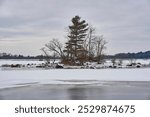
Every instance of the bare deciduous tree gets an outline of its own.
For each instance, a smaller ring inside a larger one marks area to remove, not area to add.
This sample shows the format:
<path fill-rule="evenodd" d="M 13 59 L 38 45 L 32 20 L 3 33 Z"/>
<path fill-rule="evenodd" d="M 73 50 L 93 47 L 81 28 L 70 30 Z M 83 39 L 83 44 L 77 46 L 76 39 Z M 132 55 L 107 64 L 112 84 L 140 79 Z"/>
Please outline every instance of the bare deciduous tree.
<path fill-rule="evenodd" d="M 87 37 L 85 41 L 84 47 L 87 51 L 89 53 L 87 54 L 88 60 L 89 61 L 93 60 L 94 54 L 94 45 L 95 47 L 94 41 L 96 37 L 94 34 L 95 34 L 95 28 L 94 28 L 91 26 L 89 26 L 89 29 Z"/>
<path fill-rule="evenodd" d="M 88 33 L 86 41 L 85 39 L 85 43 L 84 45 L 86 46 L 84 46 L 88 53 L 87 55 L 88 59 L 86 60 L 91 61 L 96 60 L 98 64 L 99 63 L 101 63 L 104 61 L 102 61 L 103 59 L 104 51 L 106 48 L 106 44 L 108 43 L 104 40 L 103 35 L 101 36 L 96 36 L 95 33 L 95 28 L 94 28 L 91 26 L 89 26 L 89 30 Z"/>
<path fill-rule="evenodd" d="M 95 47 L 97 62 L 100 63 L 101 63 L 103 58 L 104 52 L 105 48 L 106 50 L 106 46 L 107 42 L 104 40 L 103 36 L 103 35 L 96 38 L 95 39 Z"/>
<path fill-rule="evenodd" d="M 50 62 L 50 58 L 52 58 L 50 56 L 44 47 L 40 49 L 45 55 L 46 56 L 45 61 L 46 59 L 46 64 L 47 66 Z"/>
<path fill-rule="evenodd" d="M 52 39 L 49 43 L 44 46 L 48 48 L 50 52 L 55 52 L 55 55 L 57 53 L 62 59 L 64 56 L 63 47 L 62 43 L 59 42 L 58 39 Z"/>

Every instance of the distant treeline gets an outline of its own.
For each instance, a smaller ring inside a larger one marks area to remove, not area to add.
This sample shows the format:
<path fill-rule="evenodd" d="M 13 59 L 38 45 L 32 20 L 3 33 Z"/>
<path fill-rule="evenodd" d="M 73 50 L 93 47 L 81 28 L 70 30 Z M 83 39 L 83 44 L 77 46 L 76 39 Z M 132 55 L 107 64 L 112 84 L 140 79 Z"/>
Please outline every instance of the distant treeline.
<path fill-rule="evenodd" d="M 120 53 L 113 55 L 105 55 L 104 58 L 109 59 L 150 59 L 150 51 L 146 51 L 146 52 L 131 53 Z M 41 55 L 35 56 L 27 56 L 19 55 L 15 55 L 4 53 L 0 53 L 0 59 L 37 59 L 42 60 L 47 58 L 54 59 L 59 59 L 59 57 L 54 57 L 56 58 L 49 56 L 49 57 Z"/>
<path fill-rule="evenodd" d="M 6 53 L 0 53 L 0 59 L 37 59 L 42 60 L 47 58 L 54 59 L 54 57 L 49 56 L 49 57 L 41 55 L 33 56 L 28 56 L 18 55 L 14 55 Z M 55 57 L 56 60 L 58 57 Z"/>
<path fill-rule="evenodd" d="M 114 59 L 112 58 L 119 59 L 150 59 L 150 51 L 148 51 L 144 52 L 132 53 L 120 53 L 113 55 L 106 55 L 105 58 L 107 58 Z"/>

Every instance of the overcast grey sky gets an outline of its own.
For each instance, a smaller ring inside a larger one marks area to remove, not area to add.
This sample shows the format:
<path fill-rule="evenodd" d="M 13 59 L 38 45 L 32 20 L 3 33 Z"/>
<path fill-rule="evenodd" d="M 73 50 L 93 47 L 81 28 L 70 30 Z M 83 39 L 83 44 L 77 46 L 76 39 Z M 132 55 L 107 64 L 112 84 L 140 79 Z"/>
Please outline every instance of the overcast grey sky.
<path fill-rule="evenodd" d="M 42 48 L 50 39 L 54 38 L 58 38 L 61 42 L 65 42 L 66 30 L 67 27 L 70 23 L 71 18 L 78 14 L 81 18 L 86 20 L 91 25 L 96 28 L 96 33 L 103 36 L 108 41 L 106 54 L 113 54 L 121 52 L 132 52 L 145 51 L 150 50 L 150 0 L 0 0 L 0 52 L 7 52 L 15 54 L 34 55 L 41 54 L 40 48 Z"/>

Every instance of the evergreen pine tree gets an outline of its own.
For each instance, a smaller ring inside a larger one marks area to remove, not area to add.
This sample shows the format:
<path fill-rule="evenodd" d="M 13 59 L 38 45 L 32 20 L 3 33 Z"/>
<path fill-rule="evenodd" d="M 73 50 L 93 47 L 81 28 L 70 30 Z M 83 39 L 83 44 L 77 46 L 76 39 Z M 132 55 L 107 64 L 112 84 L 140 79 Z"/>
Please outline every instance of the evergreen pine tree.
<path fill-rule="evenodd" d="M 85 20 L 80 20 L 82 19 L 78 16 L 74 16 L 76 17 L 72 18 L 72 24 L 73 25 L 69 26 L 69 33 L 68 37 L 69 39 L 67 43 L 66 44 L 66 49 L 64 51 L 66 52 L 68 61 L 73 64 L 76 64 L 76 62 L 79 62 L 79 64 L 83 64 L 84 58 L 85 60 L 84 56 L 86 53 L 86 51 L 83 46 L 85 38 L 87 35 L 88 25 Z"/>

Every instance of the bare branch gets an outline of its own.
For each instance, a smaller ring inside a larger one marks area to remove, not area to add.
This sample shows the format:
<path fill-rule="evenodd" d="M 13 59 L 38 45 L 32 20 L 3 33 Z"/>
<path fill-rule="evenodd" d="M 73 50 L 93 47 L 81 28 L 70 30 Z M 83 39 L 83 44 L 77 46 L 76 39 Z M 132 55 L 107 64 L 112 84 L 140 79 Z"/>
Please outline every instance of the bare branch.
<path fill-rule="evenodd" d="M 45 45 L 49 50 L 49 51 L 54 52 L 55 52 L 61 57 L 65 56 L 64 55 L 63 50 L 62 52 L 63 46 L 58 40 L 59 39 L 52 39 L 49 43 Z"/>
<path fill-rule="evenodd" d="M 48 64 L 50 61 L 50 57 L 48 53 L 47 52 L 44 47 L 39 50 L 43 51 L 44 55 L 45 53 L 46 58 L 45 58 Z"/>

